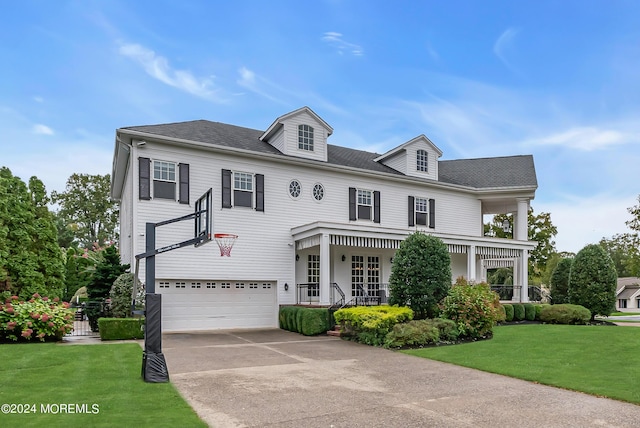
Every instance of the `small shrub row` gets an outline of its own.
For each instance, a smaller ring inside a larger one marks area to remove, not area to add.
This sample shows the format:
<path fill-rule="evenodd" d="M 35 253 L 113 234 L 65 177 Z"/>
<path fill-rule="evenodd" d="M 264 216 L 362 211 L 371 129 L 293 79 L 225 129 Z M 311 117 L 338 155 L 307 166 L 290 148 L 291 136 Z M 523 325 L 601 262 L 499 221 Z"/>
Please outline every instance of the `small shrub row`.
<path fill-rule="evenodd" d="M 371 345 L 378 346 L 383 345 L 386 336 L 396 324 L 412 320 L 414 313 L 410 308 L 406 307 L 390 306 L 385 305 L 381 306 L 363 306 L 341 309 L 335 312 L 334 317 L 336 322 L 340 324 L 343 334 L 354 337 L 358 341 Z"/>
<path fill-rule="evenodd" d="M 0 338 L 16 341 L 22 339 L 30 341 L 36 339 L 43 341 L 52 339 L 59 340 L 66 334 L 73 330 L 73 310 L 69 309 L 69 304 L 65 302 L 60 302 L 58 298 L 51 300 L 47 297 L 42 297 L 36 292 L 29 301 L 20 300 L 18 296 L 12 296 L 7 299 L 4 304 L 0 304 Z"/>
<path fill-rule="evenodd" d="M 508 322 L 517 321 L 540 321 L 540 315 L 541 311 L 544 306 L 550 306 L 547 304 L 523 303 L 510 303 L 508 304 L 503 304 L 506 316 L 504 321 Z"/>
<path fill-rule="evenodd" d="M 100 336 L 101 340 L 117 340 L 140 339 L 144 338 L 144 318 L 100 318 L 98 320 Z"/>
<path fill-rule="evenodd" d="M 330 329 L 329 320 L 329 313 L 327 308 L 308 308 L 297 306 L 281 306 L 279 313 L 279 318 L 280 328 L 308 336 L 316 335 L 324 333 Z"/>
<path fill-rule="evenodd" d="M 540 318 L 542 322 L 553 324 L 577 324 L 581 325 L 586 324 L 591 320 L 591 312 L 583 306 L 571 304 L 559 304 L 555 305 L 549 305 L 545 306 L 541 309 Z"/>
<path fill-rule="evenodd" d="M 436 319 L 413 320 L 405 323 L 401 323 L 394 325 L 391 331 L 385 336 L 384 347 L 389 348 L 420 347 L 445 342 L 453 342 L 458 338 L 459 334 L 455 322 L 447 319 L 436 318 Z"/>

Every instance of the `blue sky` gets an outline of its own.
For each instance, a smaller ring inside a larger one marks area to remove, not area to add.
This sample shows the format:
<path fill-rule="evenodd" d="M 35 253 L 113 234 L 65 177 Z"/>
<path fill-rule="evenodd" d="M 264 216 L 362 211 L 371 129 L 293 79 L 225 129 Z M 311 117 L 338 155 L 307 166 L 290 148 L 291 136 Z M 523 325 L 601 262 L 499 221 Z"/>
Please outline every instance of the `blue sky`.
<path fill-rule="evenodd" d="M 329 143 L 381 153 L 424 133 L 444 152 L 443 159 L 533 154 L 540 185 L 532 205 L 536 213 L 549 212 L 559 231 L 556 241 L 558 251 L 577 251 L 585 245 L 627 230 L 624 223 L 640 189 L 640 2 L 634 1 L 314 1 L 35 1 L 5 2 L 0 20 L 0 127 L 3 136 L 0 163 L 25 180 L 36 174 L 50 190 L 62 191 L 71 173 L 110 174 L 115 130 L 119 127 L 204 119 L 265 130 L 277 116 L 308 105 L 335 129 Z"/>

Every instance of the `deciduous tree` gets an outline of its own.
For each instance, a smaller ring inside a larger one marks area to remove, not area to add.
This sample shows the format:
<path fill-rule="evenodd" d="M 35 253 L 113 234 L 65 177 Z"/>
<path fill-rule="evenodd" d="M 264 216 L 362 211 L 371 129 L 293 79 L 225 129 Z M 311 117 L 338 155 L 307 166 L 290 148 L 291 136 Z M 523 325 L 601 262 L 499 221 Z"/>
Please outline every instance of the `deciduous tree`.
<path fill-rule="evenodd" d="M 19 177 L 15 177 L 8 168 L 4 167 L 0 169 L 0 278 L 11 293 L 28 300 L 34 292 L 49 297 L 61 297 L 64 280 L 63 256 L 57 244 L 57 232 L 52 216 L 47 207 L 48 200 L 45 188 L 41 181 L 34 177 L 29 180 L 29 188 Z"/>
<path fill-rule="evenodd" d="M 537 247 L 529 253 L 529 279 L 538 283 L 545 270 L 547 262 L 556 252 L 554 239 L 557 234 L 557 227 L 553 225 L 551 218 L 551 214 L 543 212 L 535 215 L 531 207 L 528 212 L 528 240 L 538 242 Z M 484 225 L 484 235 L 502 238 L 513 238 L 513 216 L 510 214 L 499 214 L 494 216 L 491 222 Z M 504 220 L 508 220 L 512 227 L 505 232 L 502 227 Z"/>
<path fill-rule="evenodd" d="M 110 199 L 110 175 L 73 174 L 68 178 L 65 192 L 52 192 L 52 200 L 60 205 L 59 215 L 74 234 L 76 240 L 85 248 L 90 248 L 95 243 L 101 246 L 106 242 L 115 242 L 117 238 L 118 210 L 116 203 Z"/>

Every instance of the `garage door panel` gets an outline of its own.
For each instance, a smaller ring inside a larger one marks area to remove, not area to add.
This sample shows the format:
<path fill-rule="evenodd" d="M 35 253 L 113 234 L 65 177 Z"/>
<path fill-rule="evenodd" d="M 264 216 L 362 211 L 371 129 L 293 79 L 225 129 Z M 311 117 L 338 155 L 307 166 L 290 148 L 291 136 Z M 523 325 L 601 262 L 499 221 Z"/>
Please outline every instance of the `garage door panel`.
<path fill-rule="evenodd" d="M 158 291 L 163 294 L 162 307 L 163 331 L 205 330 L 227 328 L 244 328 L 277 327 L 277 307 L 275 282 L 201 282 L 168 280 L 159 282 Z"/>

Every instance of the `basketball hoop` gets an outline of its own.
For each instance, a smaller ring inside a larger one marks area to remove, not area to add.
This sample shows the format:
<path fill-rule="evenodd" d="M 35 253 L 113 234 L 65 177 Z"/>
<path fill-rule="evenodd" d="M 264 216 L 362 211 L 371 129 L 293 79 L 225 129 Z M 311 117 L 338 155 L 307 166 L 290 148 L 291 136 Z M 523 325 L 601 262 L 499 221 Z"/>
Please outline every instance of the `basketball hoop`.
<path fill-rule="evenodd" d="M 230 257 L 232 248 L 238 236 L 234 234 L 220 233 L 214 234 L 214 238 L 218 245 L 220 249 L 220 256 L 226 256 Z"/>

